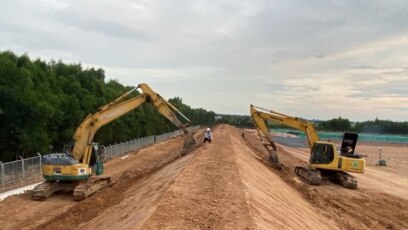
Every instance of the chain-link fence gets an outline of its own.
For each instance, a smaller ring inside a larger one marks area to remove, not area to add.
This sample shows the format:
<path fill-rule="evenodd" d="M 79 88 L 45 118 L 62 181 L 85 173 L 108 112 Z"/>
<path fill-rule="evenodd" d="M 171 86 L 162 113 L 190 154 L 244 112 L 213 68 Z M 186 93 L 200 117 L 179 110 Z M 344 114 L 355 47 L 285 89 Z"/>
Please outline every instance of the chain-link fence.
<path fill-rule="evenodd" d="M 4 163 L 0 162 L 0 186 L 2 186 L 31 177 L 35 175 L 41 174 L 41 155 L 37 152 L 38 156 L 24 159 L 20 157 L 20 160 Z M 159 142 L 167 140 L 171 138 L 179 136 L 183 134 L 183 132 L 177 129 L 176 131 L 155 136 L 151 136 L 133 140 L 105 147 L 104 145 L 103 149 L 104 161 L 106 161 L 117 156 L 122 155 L 128 152 L 137 150 Z M 200 128 L 200 126 L 196 126 L 190 127 L 187 129 L 192 132 Z"/>
<path fill-rule="evenodd" d="M 38 156 L 25 159 L 24 159 L 20 157 L 20 160 L 4 163 L 0 162 L 0 178 L 1 186 L 18 181 L 23 180 L 28 177 L 41 173 L 41 155 L 37 152 Z"/>
<path fill-rule="evenodd" d="M 144 148 L 150 145 L 157 143 L 179 136 L 183 134 L 183 131 L 179 130 L 176 130 L 176 131 L 159 135 L 151 136 L 146 137 L 125 142 L 120 143 L 118 144 L 107 146 L 103 146 L 103 157 L 104 161 L 106 161 L 120 155 L 143 148 Z M 193 126 L 195 127 L 190 127 L 187 129 L 191 132 L 198 130 L 201 126 Z"/>
<path fill-rule="evenodd" d="M 146 137 L 129 141 L 120 143 L 118 144 L 107 146 L 103 146 L 103 160 L 106 161 L 119 155 L 121 155 L 127 152 L 132 151 L 146 147 L 154 143 L 154 136 L 148 136 L 150 137 Z"/>

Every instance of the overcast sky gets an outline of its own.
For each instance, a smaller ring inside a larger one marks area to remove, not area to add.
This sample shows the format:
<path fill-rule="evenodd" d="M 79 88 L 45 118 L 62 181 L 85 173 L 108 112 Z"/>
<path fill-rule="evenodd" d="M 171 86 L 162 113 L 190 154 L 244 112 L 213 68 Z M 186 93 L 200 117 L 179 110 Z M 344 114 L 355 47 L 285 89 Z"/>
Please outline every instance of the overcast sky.
<path fill-rule="evenodd" d="M 228 114 L 248 114 L 250 104 L 309 119 L 329 119 L 340 116 L 356 121 L 376 119 L 408 120 L 408 1 L 376 0 L 309 1 L 237 0 L 223 1 L 165 0 L 161 1 L 93 0 L 74 0 L 70 1 L 54 0 L 0 1 L 0 50 L 10 50 L 18 54 L 26 53 L 33 58 L 62 60 L 69 63 L 80 63 L 85 67 L 102 67 L 106 72 L 107 79 L 116 79 L 124 85 L 136 85 L 144 81 L 166 98 L 180 96 L 186 104 Z"/>

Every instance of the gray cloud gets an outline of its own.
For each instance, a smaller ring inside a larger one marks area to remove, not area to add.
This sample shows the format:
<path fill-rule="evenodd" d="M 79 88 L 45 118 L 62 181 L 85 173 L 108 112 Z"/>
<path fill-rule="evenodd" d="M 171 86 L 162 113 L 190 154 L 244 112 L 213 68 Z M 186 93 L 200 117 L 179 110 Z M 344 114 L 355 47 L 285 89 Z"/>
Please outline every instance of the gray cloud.
<path fill-rule="evenodd" d="M 171 1 L 156 0 L 152 1 L 64 0 L 18 0 L 0 2 L 0 50 L 10 49 L 18 53 L 26 53 L 35 57 L 62 59 L 69 62 L 80 62 L 85 65 L 105 67 L 108 78 L 117 79 L 124 84 L 134 85 L 140 82 L 148 82 L 163 95 L 183 97 L 185 102 L 197 107 L 204 107 L 222 113 L 246 114 L 250 103 L 268 107 L 271 102 L 275 108 L 289 111 L 295 115 L 310 118 L 325 118 L 345 116 L 358 120 L 370 118 L 383 101 L 396 108 L 407 106 L 408 44 L 404 39 L 408 34 L 408 4 L 405 0 L 385 1 L 376 0 L 372 1 L 269 1 L 265 0 L 243 1 L 183 1 L 179 0 Z M 399 120 L 406 119 L 408 113 L 404 110 L 395 110 L 384 112 L 378 111 L 375 116 Z M 361 105 L 363 100 L 366 104 L 355 113 L 345 114 L 342 106 Z M 317 104 L 321 105 L 321 112 L 313 108 Z"/>
<path fill-rule="evenodd" d="M 408 107 L 379 107 L 379 109 L 384 110 L 392 110 L 398 112 L 408 112 Z"/>
<path fill-rule="evenodd" d="M 79 12 L 75 9 L 64 9 L 53 13 L 54 22 L 58 22 L 62 26 L 71 26 L 83 31 L 86 33 L 95 33 L 99 34 L 103 36 L 112 37 L 122 39 L 128 39 L 134 42 L 144 42 L 149 43 L 154 41 L 154 37 L 137 28 L 132 27 L 123 23 L 112 21 L 111 18 L 99 18 L 94 16 L 86 15 L 85 13 Z"/>

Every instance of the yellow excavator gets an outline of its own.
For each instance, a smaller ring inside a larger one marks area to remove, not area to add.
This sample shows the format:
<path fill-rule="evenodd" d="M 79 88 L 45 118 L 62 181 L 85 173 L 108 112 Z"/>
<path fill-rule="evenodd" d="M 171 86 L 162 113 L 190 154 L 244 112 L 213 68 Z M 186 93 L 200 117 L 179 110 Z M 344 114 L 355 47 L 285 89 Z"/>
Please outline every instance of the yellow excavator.
<path fill-rule="evenodd" d="M 301 118 L 293 117 L 275 111 L 267 110 L 250 104 L 250 113 L 254 124 L 266 149 L 269 151 L 270 155 L 268 160 L 271 165 L 276 168 L 281 169 L 282 165 L 278 158 L 276 145 L 273 140 L 265 121 L 271 121 L 291 127 L 304 132 L 311 152 L 308 167 L 298 166 L 295 167 L 295 174 L 303 181 L 312 185 L 320 185 L 323 179 L 328 180 L 341 185 L 352 190 L 357 188 L 357 182 L 356 178 L 346 172 L 364 173 L 365 162 L 361 155 L 354 152 L 359 134 L 346 132 L 343 136 L 342 145 L 338 151 L 334 143 L 326 141 L 320 141 L 313 124 Z"/>
<path fill-rule="evenodd" d="M 79 201 L 84 199 L 99 190 L 111 184 L 110 177 L 101 176 L 104 170 L 102 156 L 102 152 L 97 143 L 93 142 L 94 135 L 101 127 L 117 119 L 123 115 L 137 108 L 141 105 L 147 102 L 153 105 L 154 108 L 168 119 L 176 126 L 184 131 L 185 138 L 181 154 L 183 155 L 193 150 L 197 146 L 197 142 L 192 132 L 188 131 L 187 127 L 192 124 L 190 120 L 171 104 L 151 89 L 148 85 L 143 83 L 122 95 L 113 101 L 99 108 L 98 112 L 88 115 L 76 130 L 73 138 L 75 142 L 72 151 L 68 153 L 56 153 L 43 156 L 42 161 L 42 173 L 45 181 L 33 188 L 33 200 L 44 200 L 55 192 L 62 190 L 73 190 L 73 199 Z M 175 115 L 178 114 L 188 122 L 184 125 Z M 142 91 L 138 96 L 130 95 L 139 89 Z"/>

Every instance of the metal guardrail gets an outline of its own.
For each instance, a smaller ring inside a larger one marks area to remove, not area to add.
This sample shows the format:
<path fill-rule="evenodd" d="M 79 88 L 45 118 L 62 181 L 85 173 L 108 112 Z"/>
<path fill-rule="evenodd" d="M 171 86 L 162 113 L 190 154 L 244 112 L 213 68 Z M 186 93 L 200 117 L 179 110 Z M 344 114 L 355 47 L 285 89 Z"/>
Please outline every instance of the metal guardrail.
<path fill-rule="evenodd" d="M 4 163 L 0 162 L 0 186 L 4 186 L 8 184 L 26 179 L 36 175 L 41 174 L 41 154 L 37 152 L 38 156 L 24 159 L 20 157 L 20 160 Z M 126 153 L 147 147 L 148 146 L 179 136 L 183 134 L 183 132 L 177 129 L 176 131 L 159 135 L 150 136 L 129 141 L 113 145 L 107 146 L 108 147 L 103 146 L 104 151 L 103 152 L 104 161 L 108 161 L 108 160 Z M 200 128 L 200 126 L 188 127 L 188 131 L 194 131 Z"/>

